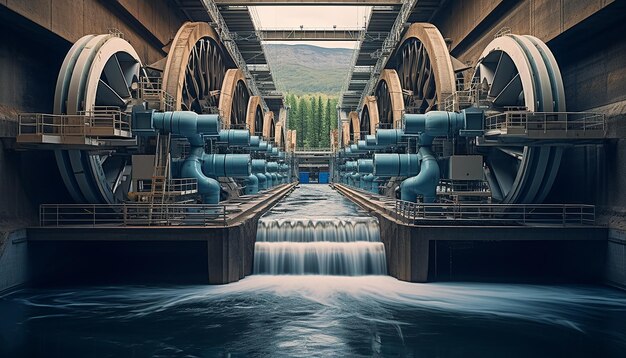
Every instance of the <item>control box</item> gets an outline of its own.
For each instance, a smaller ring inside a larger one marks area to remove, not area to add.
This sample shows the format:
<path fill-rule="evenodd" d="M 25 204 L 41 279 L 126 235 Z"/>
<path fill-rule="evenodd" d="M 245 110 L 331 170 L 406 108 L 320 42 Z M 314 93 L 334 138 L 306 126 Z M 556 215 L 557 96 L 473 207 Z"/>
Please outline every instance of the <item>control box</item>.
<path fill-rule="evenodd" d="M 483 157 L 479 155 L 454 155 L 449 157 L 449 162 L 448 172 L 450 180 L 484 180 L 483 163 Z"/>

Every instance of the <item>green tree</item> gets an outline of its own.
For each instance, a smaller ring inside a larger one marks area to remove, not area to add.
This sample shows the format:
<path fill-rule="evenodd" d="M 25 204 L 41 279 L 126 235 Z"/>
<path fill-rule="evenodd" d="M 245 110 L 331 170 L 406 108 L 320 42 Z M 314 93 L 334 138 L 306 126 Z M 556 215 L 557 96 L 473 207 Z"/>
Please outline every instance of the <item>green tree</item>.
<path fill-rule="evenodd" d="M 331 111 L 330 120 L 330 130 L 337 129 L 338 122 L 336 106 L 338 105 L 338 99 L 336 98 L 331 98 L 330 101 L 330 113 Z"/>
<path fill-rule="evenodd" d="M 332 127 L 332 117 L 331 100 L 329 97 L 326 101 L 325 109 L 324 113 L 323 122 L 324 128 L 323 126 L 322 132 L 325 137 L 324 137 L 322 146 L 325 147 L 330 147 L 330 131 Z"/>
<path fill-rule="evenodd" d="M 296 129 L 297 131 L 297 145 L 302 148 L 305 144 L 305 138 L 307 135 L 307 126 L 308 108 L 306 101 L 304 97 L 300 97 L 298 105 L 298 125 Z"/>
<path fill-rule="evenodd" d="M 317 103 L 315 97 L 311 97 L 309 100 L 310 104 L 310 109 L 308 117 L 308 128 L 306 136 L 307 146 L 313 148 L 318 147 L 318 140 L 319 134 L 317 126 L 317 112 L 318 114 Z"/>
<path fill-rule="evenodd" d="M 287 105 L 290 106 L 288 126 L 288 129 L 297 129 L 298 124 L 299 120 L 298 115 L 299 115 L 298 108 L 298 101 L 294 94 L 289 94 L 287 97 Z"/>

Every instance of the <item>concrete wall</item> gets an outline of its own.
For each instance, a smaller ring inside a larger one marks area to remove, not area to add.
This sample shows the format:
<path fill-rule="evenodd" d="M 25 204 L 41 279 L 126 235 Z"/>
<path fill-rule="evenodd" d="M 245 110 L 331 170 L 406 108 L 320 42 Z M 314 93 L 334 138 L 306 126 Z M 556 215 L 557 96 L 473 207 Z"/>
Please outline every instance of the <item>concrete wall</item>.
<path fill-rule="evenodd" d="M 27 282 L 29 278 L 29 266 L 28 247 L 25 230 L 19 230 L 6 235 L 0 234 L 0 239 L 4 238 L 7 240 L 0 240 L 0 293 L 14 288 Z"/>
<path fill-rule="evenodd" d="M 626 231 L 611 229 L 609 233 L 609 240 L 607 249 L 606 272 L 606 279 L 609 284 L 626 290 Z"/>
<path fill-rule="evenodd" d="M 71 44 L 86 34 L 108 33 L 108 29 L 115 28 L 122 32 L 124 36 L 135 48 L 143 60 L 149 63 L 159 60 L 165 53 L 162 49 L 173 37 L 185 18 L 173 2 L 164 0 L 27 0 L 1 0 L 0 5 L 33 22 L 48 31 L 57 35 Z"/>

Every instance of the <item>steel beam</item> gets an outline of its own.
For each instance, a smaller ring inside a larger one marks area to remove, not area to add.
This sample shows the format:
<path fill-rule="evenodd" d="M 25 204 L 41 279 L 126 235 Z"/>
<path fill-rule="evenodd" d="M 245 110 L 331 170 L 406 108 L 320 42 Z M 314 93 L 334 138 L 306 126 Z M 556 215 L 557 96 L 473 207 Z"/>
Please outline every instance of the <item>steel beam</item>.
<path fill-rule="evenodd" d="M 403 0 L 248 0 L 250 1 L 242 0 L 217 0 L 213 1 L 218 5 L 223 6 L 261 6 L 268 5 L 273 6 L 296 5 L 300 6 L 307 5 L 347 5 L 370 6 L 378 6 L 399 5 L 403 4 Z"/>
<path fill-rule="evenodd" d="M 262 94 L 256 84 L 254 78 L 250 72 L 247 65 L 224 20 L 215 1 L 213 0 L 201 0 L 202 3 L 209 15 L 214 21 L 214 27 L 220 36 L 224 46 L 237 66 L 242 70 L 246 78 L 249 87 L 253 95 L 262 97 Z M 262 98 L 262 105 L 267 112 L 268 106 Z"/>

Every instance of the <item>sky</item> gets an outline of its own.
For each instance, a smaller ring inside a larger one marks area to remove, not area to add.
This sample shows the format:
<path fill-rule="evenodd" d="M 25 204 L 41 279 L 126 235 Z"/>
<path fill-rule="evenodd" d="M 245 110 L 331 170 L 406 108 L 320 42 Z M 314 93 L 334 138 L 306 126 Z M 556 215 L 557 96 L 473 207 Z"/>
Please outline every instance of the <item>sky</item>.
<path fill-rule="evenodd" d="M 257 18 L 262 29 L 283 28 L 291 28 L 298 29 L 301 25 L 305 28 L 314 29 L 326 28 L 331 30 L 334 24 L 339 28 L 360 28 L 364 26 L 368 17 L 371 7 L 367 6 L 259 6 L 255 7 L 250 7 L 253 16 Z M 309 44 L 322 47 L 335 48 L 354 48 L 356 42 L 348 42 L 332 41 L 298 42 L 291 41 L 287 42 L 271 42 L 275 43 L 298 44 Z"/>

